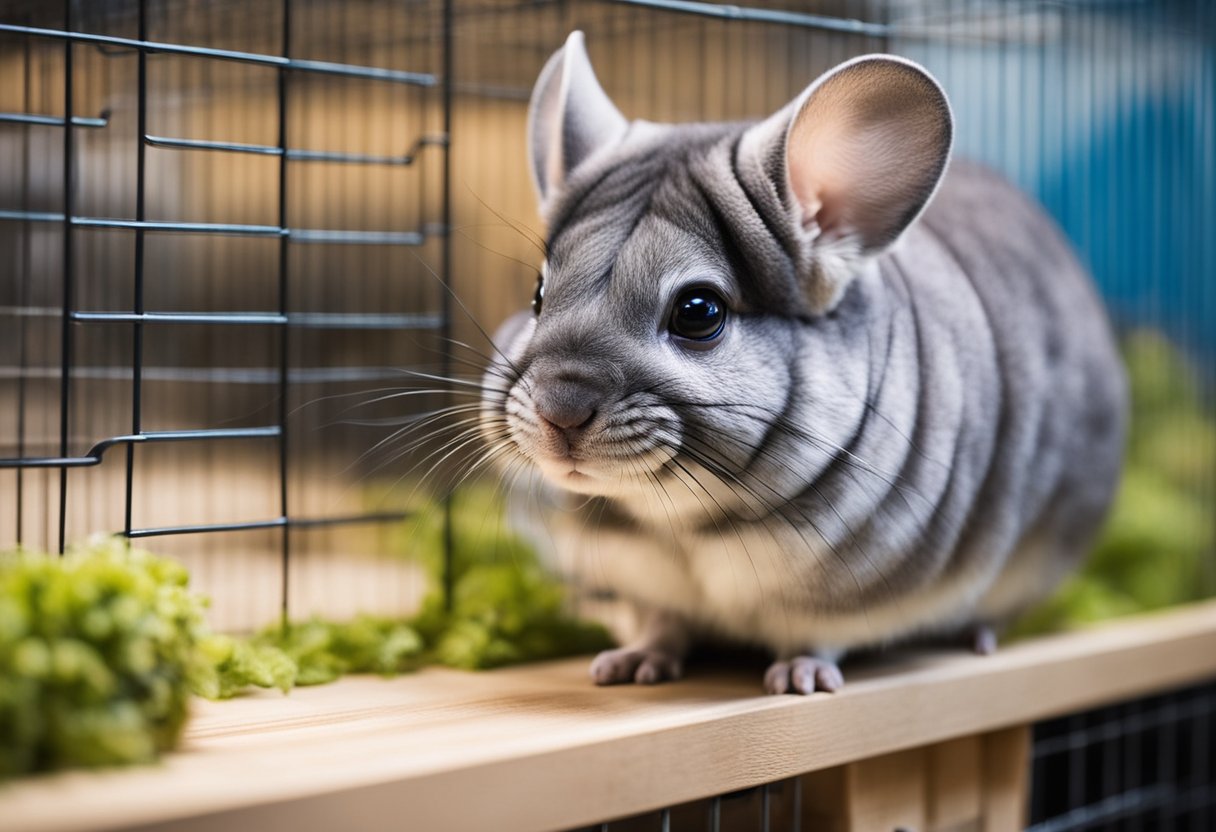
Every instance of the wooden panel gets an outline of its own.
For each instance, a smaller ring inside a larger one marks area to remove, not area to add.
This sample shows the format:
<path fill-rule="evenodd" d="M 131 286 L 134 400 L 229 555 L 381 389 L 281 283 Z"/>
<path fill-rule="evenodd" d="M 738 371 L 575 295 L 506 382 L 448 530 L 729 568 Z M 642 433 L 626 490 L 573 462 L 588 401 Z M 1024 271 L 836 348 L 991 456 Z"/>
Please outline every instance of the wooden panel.
<path fill-rule="evenodd" d="M 913 749 L 850 764 L 846 769 L 847 820 L 845 828 L 853 832 L 885 832 L 898 829 L 919 830 L 926 827 L 926 750 Z"/>
<path fill-rule="evenodd" d="M 7 830 L 79 830 L 148 825 L 161 829 L 282 828 L 300 832 L 389 828 L 406 816 L 414 829 L 537 830 L 575 827 L 908 749 L 999 729 L 1216 676 L 1216 608 L 1214 602 L 1009 647 L 988 658 L 959 652 L 897 652 L 886 662 L 849 671 L 846 687 L 835 695 L 767 697 L 759 694 L 761 669 L 716 670 L 694 665 L 686 682 L 656 687 L 595 688 L 587 682 L 585 658 L 477 674 L 435 669 L 393 680 L 351 678 L 335 685 L 200 705 L 183 750 L 159 766 L 112 774 L 76 773 L 21 782 L 0 791 L 0 815 Z M 1009 798 L 1024 789 L 1024 728 L 983 745 L 984 808 L 995 817 L 991 829 L 1016 828 L 1021 807 Z"/>
<path fill-rule="evenodd" d="M 868 832 L 875 830 L 913 829 L 931 832 L 978 832 L 983 828 L 1006 829 L 1013 816 L 1011 808 L 1024 804 L 1026 779 L 1016 776 L 1019 761 L 1023 772 L 1029 762 L 1012 743 L 1025 736 L 1025 729 L 1008 729 L 989 736 L 971 736 L 865 760 L 805 775 L 803 827 L 828 832 Z M 985 828 L 983 814 L 986 808 L 994 812 L 993 826 Z M 990 749 L 995 761 L 986 764 L 986 755 Z"/>
<path fill-rule="evenodd" d="M 927 828 L 931 830 L 958 830 L 973 827 L 978 823 L 982 809 L 981 790 L 982 741 L 980 737 L 970 736 L 942 743 L 926 749 L 927 783 Z"/>
<path fill-rule="evenodd" d="M 1020 726 L 987 735 L 983 740 L 983 796 L 984 832 L 1014 832 L 1024 829 L 1029 795 L 1029 771 L 1031 740 L 1031 729 L 1027 726 Z"/>
<path fill-rule="evenodd" d="M 802 828 L 821 832 L 844 832 L 847 828 L 847 820 L 845 815 L 846 775 L 846 765 L 812 772 L 802 777 Z"/>

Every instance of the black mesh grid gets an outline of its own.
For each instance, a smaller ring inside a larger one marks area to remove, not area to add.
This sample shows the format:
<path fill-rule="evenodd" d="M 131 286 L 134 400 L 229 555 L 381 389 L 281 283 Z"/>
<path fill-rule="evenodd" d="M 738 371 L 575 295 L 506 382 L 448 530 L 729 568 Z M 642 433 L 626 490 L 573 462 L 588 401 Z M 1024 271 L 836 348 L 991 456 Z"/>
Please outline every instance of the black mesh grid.
<path fill-rule="evenodd" d="M 1035 832 L 1060 832 L 1076 830 L 1211 830 L 1216 822 L 1216 682 L 1042 722 L 1035 727 L 1033 751 L 1033 780 L 1030 822 Z"/>

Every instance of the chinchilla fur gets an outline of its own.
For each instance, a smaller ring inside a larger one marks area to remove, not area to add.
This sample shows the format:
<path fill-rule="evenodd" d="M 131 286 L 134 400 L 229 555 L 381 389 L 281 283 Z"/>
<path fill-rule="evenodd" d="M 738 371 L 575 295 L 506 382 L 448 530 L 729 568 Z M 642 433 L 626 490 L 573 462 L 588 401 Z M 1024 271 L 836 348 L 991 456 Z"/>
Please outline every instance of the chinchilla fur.
<path fill-rule="evenodd" d="M 1044 595 L 1081 560 L 1108 507 L 1120 469 L 1125 422 L 1125 382 L 1110 326 L 1091 281 L 1045 212 L 994 173 L 951 157 L 952 117 L 945 95 L 927 72 L 908 61 L 879 55 L 849 61 L 818 80 L 782 111 L 759 123 L 668 125 L 626 120 L 601 90 L 577 32 L 547 64 L 534 91 L 529 122 L 532 169 L 549 235 L 538 311 L 512 317 L 495 338 L 500 357 L 487 373 L 481 426 L 502 458 L 535 474 L 517 480 L 546 516 L 525 523 L 556 568 L 584 589 L 610 592 L 636 610 L 636 630 L 592 667 L 597 682 L 656 681 L 677 676 L 690 641 L 703 634 L 766 646 L 781 660 L 767 679 L 770 691 L 832 689 L 840 680 L 832 662 L 847 649 L 1001 623 Z M 708 338 L 685 338 L 672 318 L 686 301 L 694 312 L 720 305 L 721 331 Z"/>

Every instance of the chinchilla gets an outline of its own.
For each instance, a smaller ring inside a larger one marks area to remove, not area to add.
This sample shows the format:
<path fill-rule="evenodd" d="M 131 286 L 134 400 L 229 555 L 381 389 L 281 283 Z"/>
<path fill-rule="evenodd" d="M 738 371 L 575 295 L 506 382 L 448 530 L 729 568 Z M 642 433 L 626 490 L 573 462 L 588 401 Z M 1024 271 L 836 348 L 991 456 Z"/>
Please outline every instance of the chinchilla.
<path fill-rule="evenodd" d="M 768 647 L 777 659 L 764 678 L 769 692 L 833 690 L 843 682 L 836 663 L 846 650 L 922 636 L 978 633 L 986 645 L 992 630 L 1050 591 L 1081 559 L 1107 509 L 1120 470 L 1125 422 L 1125 381 L 1111 330 L 1091 281 L 1045 213 L 996 174 L 950 157 L 953 119 L 945 93 L 923 68 L 887 54 L 857 58 L 828 71 L 781 111 L 761 122 L 672 125 L 627 120 L 602 91 L 577 31 L 543 68 L 532 97 L 528 125 L 532 172 L 547 230 L 547 254 L 531 311 L 512 317 L 494 337 L 500 356 L 487 372 L 481 430 L 508 466 L 532 472 L 528 502 L 548 511 L 532 536 L 558 569 L 585 590 L 610 593 L 629 605 L 633 621 L 622 648 L 598 655 L 590 670 L 597 684 L 677 679 L 693 639 L 722 638 Z"/>

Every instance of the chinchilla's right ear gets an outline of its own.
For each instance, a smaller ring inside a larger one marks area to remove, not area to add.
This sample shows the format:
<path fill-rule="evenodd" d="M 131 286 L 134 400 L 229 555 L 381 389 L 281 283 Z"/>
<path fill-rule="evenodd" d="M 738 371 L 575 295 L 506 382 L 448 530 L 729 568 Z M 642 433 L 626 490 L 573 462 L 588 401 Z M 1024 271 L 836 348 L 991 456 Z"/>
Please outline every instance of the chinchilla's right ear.
<path fill-rule="evenodd" d="M 583 32 L 573 31 L 564 46 L 551 57 L 541 72 L 532 94 L 528 118 L 528 140 L 533 180 L 539 196 L 543 216 L 570 174 L 599 150 L 617 144 L 625 134 L 628 122 L 611 101 L 598 82 L 585 50 Z"/>
<path fill-rule="evenodd" d="M 738 166 L 753 181 L 766 181 L 794 220 L 799 240 L 812 254 L 801 278 L 809 310 L 819 315 L 837 305 L 864 260 L 889 248 L 924 209 L 940 182 L 950 156 L 954 126 L 948 100 L 940 85 L 926 70 L 909 60 L 881 54 L 857 57 L 822 75 L 786 108 L 747 131 L 739 145 Z"/>

